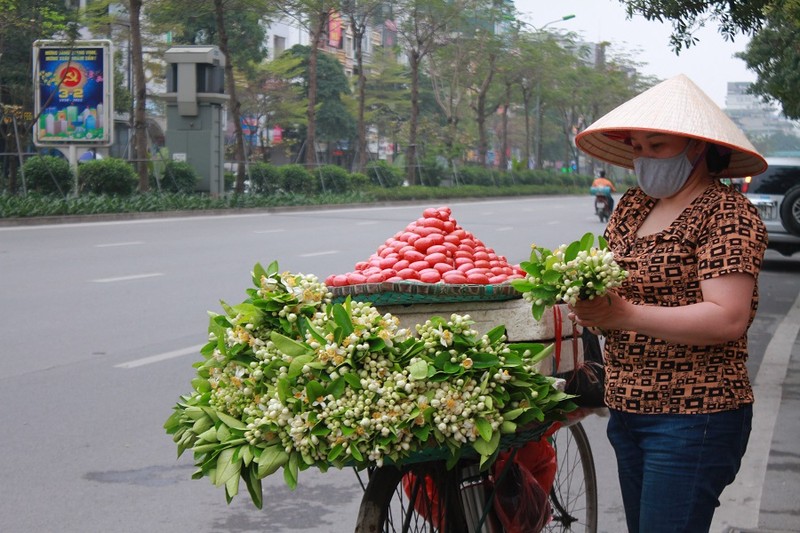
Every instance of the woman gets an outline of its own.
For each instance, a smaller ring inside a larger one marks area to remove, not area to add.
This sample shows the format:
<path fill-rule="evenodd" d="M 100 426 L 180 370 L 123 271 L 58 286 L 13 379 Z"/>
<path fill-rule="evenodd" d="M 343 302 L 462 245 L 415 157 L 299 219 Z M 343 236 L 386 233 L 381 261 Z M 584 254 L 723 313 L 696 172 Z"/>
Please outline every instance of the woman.
<path fill-rule="evenodd" d="M 582 325 L 605 332 L 606 384 L 604 397 L 611 411 L 607 432 L 617 458 L 620 482 L 629 532 L 708 532 L 722 489 L 733 481 L 745 451 L 751 427 L 753 395 L 747 372 L 747 333 L 758 304 L 757 280 L 766 246 L 767 234 L 756 210 L 742 194 L 719 183 L 718 178 L 754 175 L 766 170 L 766 163 L 742 133 L 698 87 L 682 74 L 659 84 L 612 111 L 577 136 L 576 146 L 595 158 L 635 170 L 639 186 L 623 194 L 604 234 L 620 265 L 630 273 L 625 283 L 607 297 L 577 302 L 570 316 Z"/>

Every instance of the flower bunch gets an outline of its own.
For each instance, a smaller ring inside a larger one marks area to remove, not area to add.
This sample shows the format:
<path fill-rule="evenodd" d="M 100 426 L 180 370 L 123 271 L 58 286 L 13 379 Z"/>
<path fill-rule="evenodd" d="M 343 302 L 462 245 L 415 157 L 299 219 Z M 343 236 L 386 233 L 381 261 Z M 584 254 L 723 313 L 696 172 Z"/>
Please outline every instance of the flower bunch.
<path fill-rule="evenodd" d="M 526 278 L 519 280 L 512 280 L 511 284 L 531 303 L 534 318 L 540 320 L 545 310 L 560 302 L 573 304 L 579 299 L 589 299 L 606 294 L 606 290 L 620 285 L 629 274 L 615 262 L 613 254 L 602 235 L 597 237 L 598 246 L 594 247 L 595 237 L 592 233 L 587 233 L 579 240 L 568 245 L 564 244 L 553 251 L 533 245 L 529 261 L 520 263 L 520 268 L 526 272 Z"/>
<path fill-rule="evenodd" d="M 549 347 L 534 343 L 506 344 L 503 325 L 481 336 L 469 316 L 433 317 L 411 330 L 402 328 L 396 316 L 381 313 L 369 303 L 347 300 L 333 304 L 328 288 L 313 276 L 278 272 L 276 262 L 265 269 L 257 264 L 253 272 L 254 288 L 247 290 L 249 298 L 237 306 L 223 304 L 224 314 L 210 313 L 209 342 L 202 351 L 205 360 L 195 364 L 197 370 L 192 393 L 182 397 L 164 426 L 177 444 L 179 454 L 192 449 L 198 470 L 194 477 L 208 476 L 217 486 L 225 486 L 228 502 L 236 494 L 243 479 L 256 506 L 262 505 L 261 479 L 282 468 L 287 485 L 296 487 L 299 471 L 313 466 L 319 468 L 378 465 L 412 460 L 415 454 L 433 449 L 444 450 L 452 463 L 468 450 L 480 456 L 482 464 L 489 464 L 501 447 L 501 435 L 516 432 L 518 428 L 559 417 L 561 413 L 574 407 L 566 394 L 553 388 L 554 378 L 539 375 L 534 366 L 549 353 Z"/>

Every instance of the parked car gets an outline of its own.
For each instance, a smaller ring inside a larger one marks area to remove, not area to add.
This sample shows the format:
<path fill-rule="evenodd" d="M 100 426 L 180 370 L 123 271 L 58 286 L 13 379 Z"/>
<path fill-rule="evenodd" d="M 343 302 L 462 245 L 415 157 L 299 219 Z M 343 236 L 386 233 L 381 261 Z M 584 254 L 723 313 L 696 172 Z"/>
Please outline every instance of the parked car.
<path fill-rule="evenodd" d="M 745 178 L 735 185 L 743 192 L 758 209 L 768 231 L 769 247 L 788 257 L 800 250 L 800 158 L 792 157 L 768 158 L 768 170 L 759 175 Z"/>

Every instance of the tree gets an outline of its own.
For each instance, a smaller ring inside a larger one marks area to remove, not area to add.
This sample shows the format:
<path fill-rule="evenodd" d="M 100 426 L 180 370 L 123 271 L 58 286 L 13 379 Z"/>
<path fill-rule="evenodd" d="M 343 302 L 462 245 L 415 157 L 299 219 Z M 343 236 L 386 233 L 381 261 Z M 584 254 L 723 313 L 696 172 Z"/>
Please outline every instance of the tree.
<path fill-rule="evenodd" d="M 785 0 L 710 0 L 702 1 L 676 0 L 618 0 L 625 5 L 629 17 L 638 14 L 649 20 L 656 20 L 660 22 L 671 19 L 673 27 L 670 44 L 677 53 L 683 48 L 687 48 L 698 42 L 693 33 L 710 21 L 717 21 L 719 31 L 726 39 L 733 40 L 738 33 L 753 33 L 760 30 L 765 20 L 766 14 L 772 6 L 781 4 Z"/>
<path fill-rule="evenodd" d="M 382 23 L 384 21 L 376 16 L 383 12 L 385 0 L 344 0 L 342 4 L 343 12 L 349 19 L 353 40 L 357 71 L 357 100 L 358 104 L 357 119 L 357 144 L 356 148 L 357 156 L 354 167 L 358 172 L 363 172 L 367 162 L 367 146 L 365 113 L 366 115 L 366 72 L 364 67 L 363 46 L 364 39 L 370 22 L 376 19 Z"/>
<path fill-rule="evenodd" d="M 263 129 L 268 131 L 279 125 L 285 130 L 292 128 L 297 129 L 299 125 L 305 125 L 306 98 L 304 88 L 293 81 L 304 76 L 304 69 L 301 58 L 286 52 L 271 61 L 252 66 L 252 76 L 245 80 L 243 86 L 242 113 L 254 119 L 256 126 L 255 133 L 261 143 L 263 161 L 269 162 L 273 146 L 265 144 L 267 136 L 262 134 Z M 289 139 L 282 141 L 290 145 Z"/>
<path fill-rule="evenodd" d="M 185 0 L 159 0 L 159 8 L 152 9 L 154 20 L 162 27 L 167 27 L 170 22 L 179 22 L 177 28 L 181 37 L 192 44 L 217 44 L 225 59 L 225 79 L 226 91 L 229 97 L 228 107 L 234 128 L 235 158 L 237 166 L 235 193 L 243 194 L 247 160 L 244 147 L 244 140 L 241 119 L 241 104 L 238 98 L 236 80 L 236 69 L 245 69 L 252 63 L 258 63 L 266 57 L 267 53 L 264 44 L 265 31 L 261 23 L 273 10 L 270 2 L 258 0 L 213 0 L 213 10 L 208 10 L 205 5 Z"/>
<path fill-rule="evenodd" d="M 295 45 L 287 53 L 301 59 L 300 66 L 304 67 L 303 82 L 307 98 L 313 84 L 317 89 L 316 99 L 318 103 L 315 107 L 315 137 L 329 142 L 347 139 L 352 139 L 355 135 L 355 124 L 353 118 L 346 109 L 342 102 L 341 97 L 350 93 L 349 83 L 340 62 L 327 53 L 315 54 L 309 46 Z M 316 56 L 316 75 L 312 77 L 310 65 L 312 56 Z"/>
<path fill-rule="evenodd" d="M 750 89 L 755 94 L 762 95 L 765 99 L 779 101 L 784 115 L 792 119 L 800 119 L 800 49 L 797 44 L 800 40 L 800 0 L 789 0 L 777 3 L 768 10 L 766 25 L 750 41 L 745 51 L 736 55 L 746 61 L 747 67 L 757 73 L 757 80 Z"/>
<path fill-rule="evenodd" d="M 420 72 L 422 63 L 436 46 L 441 46 L 449 35 L 447 29 L 451 22 L 458 17 L 463 8 L 464 1 L 459 0 L 402 0 L 398 5 L 402 22 L 398 25 L 398 32 L 405 45 L 404 49 L 409 62 L 411 78 L 411 109 L 408 127 L 408 143 L 406 151 L 407 163 L 407 181 L 411 186 L 417 183 L 416 167 L 418 126 L 420 107 Z"/>
<path fill-rule="evenodd" d="M 64 0 L 0 0 L 0 104 L 4 118 L 17 117 L 13 120 L 0 122 L 0 152 L 16 152 L 18 146 L 28 146 L 32 127 L 38 117 L 33 116 L 34 104 L 31 75 L 32 69 L 31 45 L 36 39 L 60 38 L 69 41 L 77 38 L 77 12 L 66 10 Z M 7 157 L 9 179 L 7 183 L 0 182 L 0 187 L 13 193 L 17 192 L 18 157 Z"/>

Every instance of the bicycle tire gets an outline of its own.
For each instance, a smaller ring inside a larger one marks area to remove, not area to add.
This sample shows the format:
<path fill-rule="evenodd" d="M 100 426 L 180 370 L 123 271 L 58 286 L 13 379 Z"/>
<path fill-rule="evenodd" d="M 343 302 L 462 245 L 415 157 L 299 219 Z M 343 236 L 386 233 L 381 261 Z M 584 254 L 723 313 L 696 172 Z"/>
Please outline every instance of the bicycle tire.
<path fill-rule="evenodd" d="M 550 533 L 564 532 L 587 533 L 597 533 L 597 482 L 593 456 L 587 435 L 579 421 L 557 431 L 552 438 L 556 451 L 558 464 L 555 481 L 550 493 L 550 499 L 553 515 L 550 521 L 542 531 Z"/>
<path fill-rule="evenodd" d="M 503 530 L 498 525 L 489 503 L 488 491 L 483 487 L 487 475 L 481 474 L 475 464 L 461 464 L 448 471 L 443 461 L 435 461 L 401 469 L 394 466 L 382 466 L 372 470 L 362 500 L 355 529 L 355 533 L 462 533 L 466 532 L 499 533 Z M 444 504 L 432 501 L 428 488 L 429 484 L 434 486 Z"/>

